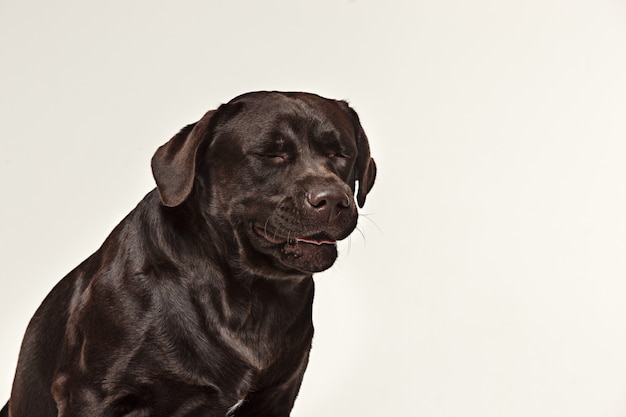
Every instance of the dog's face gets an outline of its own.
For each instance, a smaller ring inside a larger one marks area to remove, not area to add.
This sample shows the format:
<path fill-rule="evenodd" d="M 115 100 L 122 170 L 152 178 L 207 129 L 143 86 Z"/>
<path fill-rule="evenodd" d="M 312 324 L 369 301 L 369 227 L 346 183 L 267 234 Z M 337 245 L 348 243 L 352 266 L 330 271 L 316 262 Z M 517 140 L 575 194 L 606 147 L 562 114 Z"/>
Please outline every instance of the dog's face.
<path fill-rule="evenodd" d="M 198 123 L 185 129 L 157 151 L 153 160 L 153 170 L 164 205 L 177 206 L 189 199 L 220 225 L 222 233 L 230 233 L 236 243 L 241 266 L 249 272 L 276 277 L 306 275 L 330 268 L 337 256 L 336 241 L 346 238 L 356 227 L 358 214 L 354 194 L 358 180 L 357 202 L 362 206 L 375 178 L 376 166 L 370 156 L 368 142 L 355 113 L 343 102 L 325 99 L 312 94 L 258 92 L 241 96 L 207 115 Z"/>

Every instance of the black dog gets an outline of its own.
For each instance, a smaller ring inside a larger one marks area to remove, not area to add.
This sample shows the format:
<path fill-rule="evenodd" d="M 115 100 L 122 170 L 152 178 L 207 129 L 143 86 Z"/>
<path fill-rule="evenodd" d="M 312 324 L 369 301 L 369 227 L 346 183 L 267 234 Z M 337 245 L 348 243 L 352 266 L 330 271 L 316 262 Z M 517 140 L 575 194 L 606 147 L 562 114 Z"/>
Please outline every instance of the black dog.
<path fill-rule="evenodd" d="M 312 336 L 313 273 L 330 268 L 337 256 L 336 241 L 346 238 L 356 226 L 355 184 L 360 183 L 356 197 L 361 208 L 375 180 L 376 166 L 370 156 L 369 145 L 356 113 L 345 103 L 305 93 L 256 92 L 240 96 L 183 129 L 156 152 L 151 162 L 157 186 L 113 231 L 101 248 L 63 279 L 46 298 L 31 321 L 24 338 L 10 401 L 0 415 L 13 417 L 214 416 L 284 417 L 290 414 L 307 365 Z"/>

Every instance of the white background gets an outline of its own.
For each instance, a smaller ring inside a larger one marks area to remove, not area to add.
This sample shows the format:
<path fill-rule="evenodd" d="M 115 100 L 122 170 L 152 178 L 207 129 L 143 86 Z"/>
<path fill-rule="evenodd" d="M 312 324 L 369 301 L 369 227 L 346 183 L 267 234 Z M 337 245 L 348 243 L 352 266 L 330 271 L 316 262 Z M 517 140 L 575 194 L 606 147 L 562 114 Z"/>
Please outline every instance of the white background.
<path fill-rule="evenodd" d="M 154 186 L 148 163 L 154 150 L 183 126 L 242 92 L 261 89 L 303 90 L 350 101 L 361 116 L 380 174 L 363 212 L 359 232 L 341 247 L 343 255 L 332 270 L 317 277 L 316 330 L 312 359 L 293 416 L 427 416 L 431 417 L 626 416 L 626 2 L 614 0 L 524 0 L 517 1 L 465 0 L 166 1 L 0 0 L 0 402 L 7 400 L 22 334 L 33 312 L 55 283 L 97 248 L 118 221 Z"/>

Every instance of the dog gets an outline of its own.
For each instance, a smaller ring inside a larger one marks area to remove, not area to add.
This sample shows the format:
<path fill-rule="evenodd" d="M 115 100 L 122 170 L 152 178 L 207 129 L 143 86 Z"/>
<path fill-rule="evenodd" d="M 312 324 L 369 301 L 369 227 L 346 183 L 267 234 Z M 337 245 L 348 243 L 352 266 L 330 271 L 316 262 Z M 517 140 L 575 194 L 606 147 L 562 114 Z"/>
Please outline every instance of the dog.
<path fill-rule="evenodd" d="M 170 417 L 289 417 L 303 378 L 313 338 L 312 311 L 314 288 L 312 274 L 329 268 L 337 258 L 336 242 L 347 237 L 357 226 L 357 204 L 362 208 L 376 178 L 376 165 L 357 113 L 344 101 L 327 99 L 314 94 L 291 92 L 251 92 L 232 99 L 183 129 L 155 152 L 151 163 L 156 186 L 115 228 L 98 250 L 60 281 L 45 299 L 28 325 L 21 349 L 10 399 L 0 415 L 4 417 Z"/>

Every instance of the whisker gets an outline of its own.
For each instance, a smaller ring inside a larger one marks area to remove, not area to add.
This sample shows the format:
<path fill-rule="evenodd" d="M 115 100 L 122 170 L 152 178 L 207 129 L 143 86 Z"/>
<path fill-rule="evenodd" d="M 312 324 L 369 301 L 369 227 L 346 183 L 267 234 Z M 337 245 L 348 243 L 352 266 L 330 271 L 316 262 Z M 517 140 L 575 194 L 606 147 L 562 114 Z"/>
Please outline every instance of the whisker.
<path fill-rule="evenodd" d="M 276 204 L 272 212 L 267 219 L 264 226 L 264 230 L 266 235 L 267 235 L 267 228 L 269 223 L 271 219 L 277 215 L 277 213 L 278 209 L 287 198 L 287 196 L 283 196 Z M 279 223 L 274 229 L 273 239 L 274 238 L 275 240 L 281 228 Z"/>
<path fill-rule="evenodd" d="M 267 237 L 267 226 L 269 222 L 271 216 L 269 217 L 268 217 L 264 225 L 264 233 Z"/>
<path fill-rule="evenodd" d="M 363 218 L 369 221 L 378 231 L 381 235 L 385 235 L 384 234 L 382 230 L 377 224 L 377 223 L 369 217 L 373 215 L 359 213 L 359 218 Z"/>
<path fill-rule="evenodd" d="M 366 238 L 362 230 L 358 227 L 356 227 L 355 230 L 359 232 L 359 233 L 362 237 L 364 242 L 366 242 Z"/>
<path fill-rule="evenodd" d="M 348 256 L 349 255 L 351 251 L 352 241 L 352 236 L 348 236 L 348 240 L 347 244 L 348 246 L 346 255 Z"/>

